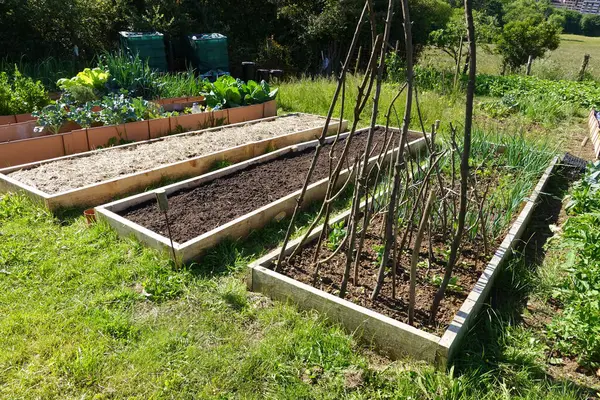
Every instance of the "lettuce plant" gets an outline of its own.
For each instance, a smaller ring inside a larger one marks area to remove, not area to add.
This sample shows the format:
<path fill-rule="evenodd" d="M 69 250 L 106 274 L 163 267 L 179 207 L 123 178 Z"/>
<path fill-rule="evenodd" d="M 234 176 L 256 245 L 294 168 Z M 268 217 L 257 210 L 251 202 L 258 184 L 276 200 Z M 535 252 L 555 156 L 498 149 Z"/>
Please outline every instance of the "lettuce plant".
<path fill-rule="evenodd" d="M 63 90 L 68 91 L 72 88 L 78 86 L 82 86 L 98 90 L 103 90 L 110 75 L 108 72 L 98 68 L 85 68 L 84 70 L 78 73 L 75 77 L 68 79 L 64 78 L 57 81 L 57 86 Z"/>
<path fill-rule="evenodd" d="M 259 104 L 275 99 L 278 89 L 271 91 L 269 85 L 264 81 L 259 83 L 252 81 L 245 82 L 227 75 L 219 77 L 214 83 L 208 83 L 205 92 L 200 93 L 206 98 L 207 106 L 213 109 L 231 108 L 236 107 L 254 104 Z"/>

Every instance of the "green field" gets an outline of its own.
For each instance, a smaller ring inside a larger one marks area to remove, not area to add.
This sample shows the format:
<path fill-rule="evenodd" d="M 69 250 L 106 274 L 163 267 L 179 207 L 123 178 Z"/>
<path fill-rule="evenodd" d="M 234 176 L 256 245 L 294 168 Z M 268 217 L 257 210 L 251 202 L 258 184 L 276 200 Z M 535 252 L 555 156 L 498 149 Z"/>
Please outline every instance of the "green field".
<path fill-rule="evenodd" d="M 532 75 L 545 79 L 576 79 L 585 54 L 590 54 L 591 58 L 587 71 L 595 80 L 600 80 L 600 37 L 589 37 L 577 35 L 562 34 L 559 48 L 554 51 L 548 53 L 544 59 L 535 60 L 532 67 Z M 494 54 L 480 46 L 478 52 L 477 67 L 478 73 L 497 74 L 501 73 L 501 60 L 499 56 Z M 453 69 L 453 60 L 445 53 L 439 49 L 428 48 L 421 57 L 420 61 L 421 65 L 429 65 L 439 68 Z"/>

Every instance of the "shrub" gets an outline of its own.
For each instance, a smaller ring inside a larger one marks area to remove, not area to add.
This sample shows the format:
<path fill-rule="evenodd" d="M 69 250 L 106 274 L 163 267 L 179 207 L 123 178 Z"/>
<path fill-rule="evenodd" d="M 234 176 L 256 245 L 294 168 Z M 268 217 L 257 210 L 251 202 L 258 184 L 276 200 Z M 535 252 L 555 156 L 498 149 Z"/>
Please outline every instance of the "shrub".
<path fill-rule="evenodd" d="M 555 50 L 558 46 L 560 42 L 560 29 L 556 24 L 546 21 L 539 21 L 534 18 L 529 18 L 525 20 L 510 21 L 506 24 L 496 41 L 497 46 L 496 51 L 502 56 L 503 64 L 513 71 L 527 63 L 529 56 L 535 58 L 539 58 L 545 55 L 548 50 Z"/>
<path fill-rule="evenodd" d="M 50 100 L 46 91 L 42 83 L 38 81 L 34 81 L 30 78 L 22 75 L 16 66 L 12 76 L 4 72 L 0 73 L 0 115 L 4 115 L 29 113 L 41 108 L 49 104 Z"/>
<path fill-rule="evenodd" d="M 548 336 L 557 340 L 557 347 L 565 355 L 577 357 L 580 364 L 594 368 L 600 367 L 600 215 L 600 199 L 598 187 L 600 186 L 600 163 L 597 162 L 579 184 L 574 187 L 569 206 L 569 211 L 572 216 L 564 225 L 562 238 L 563 246 L 571 251 L 567 263 L 565 279 L 555 292 L 554 297 L 558 298 L 563 305 L 563 310 L 548 326 Z"/>

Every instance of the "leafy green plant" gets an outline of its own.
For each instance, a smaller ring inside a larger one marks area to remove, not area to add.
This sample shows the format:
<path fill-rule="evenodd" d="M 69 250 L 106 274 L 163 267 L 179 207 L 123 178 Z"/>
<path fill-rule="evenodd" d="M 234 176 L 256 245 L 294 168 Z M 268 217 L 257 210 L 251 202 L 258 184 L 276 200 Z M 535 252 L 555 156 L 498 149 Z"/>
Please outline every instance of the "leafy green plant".
<path fill-rule="evenodd" d="M 99 119 L 106 125 L 116 125 L 125 123 L 157 118 L 162 114 L 162 109 L 156 104 L 140 98 L 131 98 L 123 94 L 111 94 L 103 98 L 101 102 L 102 109 L 99 113 Z"/>
<path fill-rule="evenodd" d="M 330 231 L 326 245 L 327 248 L 331 251 L 335 251 L 339 246 L 346 235 L 347 232 L 344 226 L 344 222 L 341 221 L 333 225 L 333 229 Z"/>
<path fill-rule="evenodd" d="M 563 310 L 548 326 L 548 335 L 557 341 L 557 347 L 564 354 L 577 357 L 580 364 L 590 367 L 596 368 L 600 367 L 600 213 L 588 212 L 570 218 L 563 227 L 563 246 L 571 251 L 568 263 L 565 269 L 565 279 L 553 295 L 563 304 Z M 600 208 L 600 199 L 596 198 L 595 203 L 595 208 Z"/>
<path fill-rule="evenodd" d="M 372 249 L 377 255 L 377 264 L 379 265 L 381 264 L 385 245 L 374 245 Z"/>
<path fill-rule="evenodd" d="M 57 103 L 48 105 L 38 112 L 33 113 L 34 116 L 39 117 L 37 122 L 38 126 L 47 127 L 52 134 L 58 134 L 61 128 L 68 120 L 69 116 L 68 105 L 62 102 L 57 102 Z"/>
<path fill-rule="evenodd" d="M 569 214 L 574 215 L 590 212 L 600 212 L 600 161 L 596 161 L 595 163 L 589 165 L 587 172 L 583 179 L 576 183 L 570 195 L 566 197 L 567 202 L 565 209 Z"/>
<path fill-rule="evenodd" d="M 248 105 L 253 104 L 259 104 L 275 99 L 278 89 L 271 91 L 268 83 L 262 80 L 260 83 L 250 80 L 243 87 L 243 91 L 246 93 L 244 97 L 244 104 Z"/>
<path fill-rule="evenodd" d="M 57 85 L 64 93 L 69 95 L 73 102 L 77 104 L 83 104 L 97 99 L 107 92 L 107 84 L 109 76 L 108 72 L 100 68 L 86 68 L 75 76 L 69 79 L 64 78 L 57 81 Z"/>
<path fill-rule="evenodd" d="M 21 74 L 18 68 L 15 66 L 12 76 L 5 72 L 0 73 L 0 115 L 20 114 L 32 112 L 49 104 L 50 102 L 47 92 L 41 82 L 32 80 L 32 79 Z"/>
<path fill-rule="evenodd" d="M 74 87 L 82 86 L 98 90 L 103 90 L 110 76 L 109 72 L 99 68 L 85 68 L 85 69 L 72 78 L 68 79 L 64 78 L 57 81 L 57 85 L 60 89 L 68 91 Z"/>
<path fill-rule="evenodd" d="M 100 112 L 94 110 L 95 105 L 96 107 L 96 102 L 89 102 L 77 107 L 72 107 L 68 113 L 68 119 L 75 122 L 79 125 L 84 128 L 89 128 L 95 123 L 100 122 Z"/>
<path fill-rule="evenodd" d="M 261 80 L 260 84 L 254 81 L 243 82 L 228 75 L 220 76 L 214 83 L 207 84 L 206 91 L 201 93 L 206 99 L 207 106 L 213 109 L 217 109 L 230 108 L 254 104 L 260 104 L 273 99 L 276 97 L 278 89 L 271 91 L 269 85 L 265 82 Z"/>
<path fill-rule="evenodd" d="M 102 98 L 102 109 L 100 112 L 100 120 L 106 125 L 115 125 L 137 121 L 138 117 L 135 109 L 130 98 L 129 98 L 123 94 L 118 95 L 116 94 L 111 94 Z"/>
<path fill-rule="evenodd" d="M 147 100 L 154 99 L 160 97 L 163 84 L 158 74 L 150 68 L 147 62 L 141 59 L 138 55 L 131 57 L 119 52 L 114 54 L 107 53 L 100 57 L 100 62 L 101 68 L 109 72 L 108 86 L 111 91 L 118 92 L 124 91 L 131 97 L 140 97 Z"/>
<path fill-rule="evenodd" d="M 448 290 L 453 292 L 460 293 L 464 292 L 464 288 L 460 285 L 458 284 L 458 280 L 456 276 L 453 276 L 450 280 L 450 281 L 448 285 Z M 430 278 L 430 281 L 434 286 L 439 287 L 443 281 L 443 277 L 440 275 L 435 275 Z"/>

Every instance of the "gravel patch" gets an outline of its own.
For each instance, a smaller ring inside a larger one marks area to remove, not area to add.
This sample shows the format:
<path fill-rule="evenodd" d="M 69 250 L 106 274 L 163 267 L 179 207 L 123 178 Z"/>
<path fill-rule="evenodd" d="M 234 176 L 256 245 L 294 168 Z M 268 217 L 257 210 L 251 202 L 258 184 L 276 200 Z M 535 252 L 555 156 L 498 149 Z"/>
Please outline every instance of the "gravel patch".
<path fill-rule="evenodd" d="M 155 142 L 102 151 L 88 156 L 61 160 L 44 164 L 34 168 L 15 171 L 9 174 L 12 178 L 49 194 L 56 194 L 125 175 L 142 171 L 248 143 L 317 127 L 323 125 L 325 119 L 309 115 L 290 115 L 269 121 L 235 127 L 224 127 L 220 130 L 176 137 L 167 137 Z"/>

